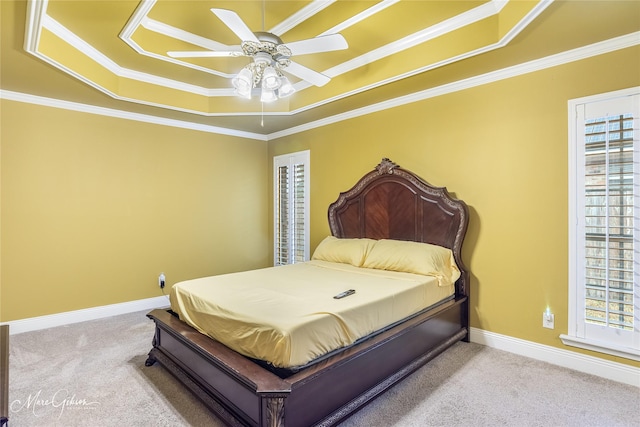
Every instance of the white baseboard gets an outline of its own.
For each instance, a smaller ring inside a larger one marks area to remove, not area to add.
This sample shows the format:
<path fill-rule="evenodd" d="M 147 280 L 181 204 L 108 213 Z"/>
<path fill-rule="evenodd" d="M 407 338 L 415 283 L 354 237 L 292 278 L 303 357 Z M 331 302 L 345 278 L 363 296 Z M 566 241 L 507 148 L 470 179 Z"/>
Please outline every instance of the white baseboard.
<path fill-rule="evenodd" d="M 156 297 L 104 306 L 102 306 L 55 314 L 6 322 L 2 323 L 9 325 L 11 335 L 81 322 L 130 313 L 138 311 L 149 310 L 169 306 L 169 299 L 165 296 L 160 296 Z"/>
<path fill-rule="evenodd" d="M 470 332 L 470 338 L 472 342 L 568 368 L 627 384 L 640 387 L 640 369 L 631 366 L 586 355 L 495 333 L 471 327 Z M 95 320 L 107 317 L 169 306 L 169 301 L 165 295 L 146 299 L 55 314 L 6 322 L 2 323 L 10 325 L 10 334 L 16 334 L 86 321 Z"/>
<path fill-rule="evenodd" d="M 582 354 L 499 334 L 475 328 L 470 328 L 470 341 L 484 345 L 560 366 L 627 384 L 640 387 L 640 368 L 635 367 Z"/>

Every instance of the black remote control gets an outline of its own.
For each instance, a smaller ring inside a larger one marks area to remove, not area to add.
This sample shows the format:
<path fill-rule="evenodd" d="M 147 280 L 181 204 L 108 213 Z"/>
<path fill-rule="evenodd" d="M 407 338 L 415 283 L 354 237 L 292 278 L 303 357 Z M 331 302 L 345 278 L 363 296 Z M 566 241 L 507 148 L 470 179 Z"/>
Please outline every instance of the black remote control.
<path fill-rule="evenodd" d="M 351 290 L 344 291 L 338 294 L 333 297 L 335 299 L 340 299 L 346 297 L 355 293 L 355 290 L 353 289 L 349 289 Z"/>

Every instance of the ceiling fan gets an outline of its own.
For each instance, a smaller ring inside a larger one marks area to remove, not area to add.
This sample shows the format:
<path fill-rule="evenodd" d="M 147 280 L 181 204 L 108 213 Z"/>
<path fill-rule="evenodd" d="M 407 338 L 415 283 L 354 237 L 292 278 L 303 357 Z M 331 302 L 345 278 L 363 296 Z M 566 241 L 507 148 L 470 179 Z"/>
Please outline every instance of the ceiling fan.
<path fill-rule="evenodd" d="M 266 102 L 291 95 L 295 90 L 283 72 L 290 74 L 319 87 L 325 85 L 331 78 L 291 60 L 293 56 L 347 49 L 348 45 L 343 36 L 339 34 L 331 34 L 285 44 L 278 36 L 267 32 L 252 32 L 236 12 L 224 9 L 211 8 L 211 10 L 229 29 L 239 37 L 242 42 L 240 46 L 234 46 L 226 51 L 169 51 L 168 55 L 175 58 L 198 57 L 245 56 L 252 58 L 252 62 L 246 66 L 232 79 L 232 83 L 239 95 L 250 99 L 254 88 L 261 88 L 261 101 Z"/>

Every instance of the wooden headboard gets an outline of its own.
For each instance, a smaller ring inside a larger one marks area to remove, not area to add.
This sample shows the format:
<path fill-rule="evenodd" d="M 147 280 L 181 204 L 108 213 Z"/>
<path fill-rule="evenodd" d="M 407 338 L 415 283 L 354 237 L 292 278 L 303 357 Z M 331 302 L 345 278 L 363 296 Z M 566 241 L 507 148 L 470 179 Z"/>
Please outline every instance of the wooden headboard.
<path fill-rule="evenodd" d="M 462 245 L 468 224 L 468 208 L 463 201 L 451 197 L 445 187 L 435 187 L 408 170 L 403 169 L 385 157 L 376 168 L 364 176 L 349 190 L 340 194 L 337 200 L 328 207 L 329 224 L 332 235 L 341 238 L 357 238 L 390 239 L 424 242 L 450 248 L 461 271 L 461 277 L 456 283 L 456 294 L 469 296 L 469 273 L 461 257 Z"/>

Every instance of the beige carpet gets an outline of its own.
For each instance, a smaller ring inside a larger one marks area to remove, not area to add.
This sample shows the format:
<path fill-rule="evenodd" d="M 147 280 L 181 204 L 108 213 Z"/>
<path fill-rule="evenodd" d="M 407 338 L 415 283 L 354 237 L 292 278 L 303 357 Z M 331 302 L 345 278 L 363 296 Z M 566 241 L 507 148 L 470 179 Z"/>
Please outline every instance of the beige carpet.
<path fill-rule="evenodd" d="M 144 363 L 151 346 L 153 323 L 140 312 L 105 319 L 10 336 L 10 427 L 42 426 L 222 426 L 208 410 L 160 366 L 145 367 Z M 342 427 L 369 426 L 546 426 L 640 427 L 640 389 L 475 344 L 460 342 L 343 423 Z"/>

